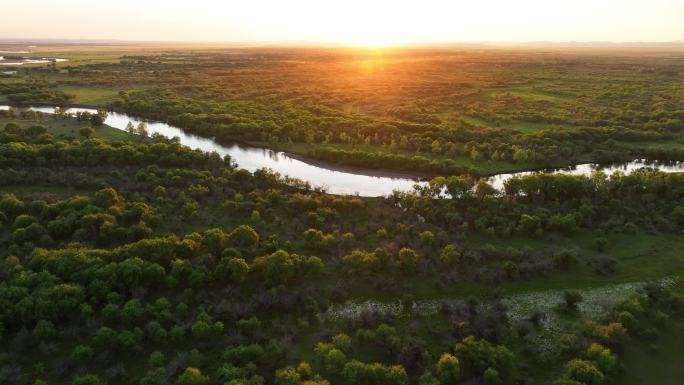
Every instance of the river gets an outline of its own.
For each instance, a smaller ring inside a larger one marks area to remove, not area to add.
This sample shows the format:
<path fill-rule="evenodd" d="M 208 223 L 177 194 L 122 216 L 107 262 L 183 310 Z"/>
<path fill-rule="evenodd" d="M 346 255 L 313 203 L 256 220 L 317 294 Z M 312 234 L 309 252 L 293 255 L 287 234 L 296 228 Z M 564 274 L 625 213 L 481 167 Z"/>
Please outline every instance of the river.
<path fill-rule="evenodd" d="M 372 170 L 364 171 L 350 171 L 345 167 L 336 167 L 332 165 L 311 164 L 294 158 L 283 152 L 262 148 L 236 144 L 226 145 L 219 144 L 213 139 L 196 136 L 185 132 L 181 129 L 162 122 L 151 121 L 130 116 L 122 113 L 110 112 L 105 120 L 105 124 L 124 131 L 129 121 L 135 125 L 145 121 L 149 134 L 156 133 L 170 138 L 178 137 L 183 145 L 209 152 L 215 152 L 222 156 L 229 155 L 242 168 L 252 171 L 262 168 L 269 168 L 278 173 L 309 182 L 312 186 L 324 188 L 328 192 L 334 194 L 357 194 L 361 196 L 382 196 L 391 194 L 394 190 L 407 191 L 412 189 L 414 185 L 426 183 L 412 179 L 376 176 L 377 172 Z M 595 164 L 583 164 L 561 169 L 545 170 L 545 172 L 560 172 L 580 175 L 589 175 L 595 170 L 601 170 L 607 173 L 618 171 L 628 173 L 642 167 L 653 167 L 665 172 L 684 172 L 684 162 L 651 162 L 644 160 L 636 160 L 622 164 L 604 166 Z M 497 190 L 502 188 L 506 180 L 514 176 L 531 174 L 538 171 L 528 171 L 515 173 L 497 174 L 488 179 Z M 68 108 L 67 113 L 85 112 L 96 113 L 96 109 L 82 108 Z M 29 109 L 45 113 L 54 113 L 54 107 L 29 107 Z M 8 105 L 0 105 L 0 109 L 10 109 Z"/>
<path fill-rule="evenodd" d="M 46 58 L 48 57 L 40 58 L 33 58 L 11 59 L 7 59 L 3 56 L 0 56 L 0 65 L 5 66 L 18 66 L 26 64 L 36 64 L 56 62 L 63 62 L 68 61 L 68 59 L 60 58 Z"/>

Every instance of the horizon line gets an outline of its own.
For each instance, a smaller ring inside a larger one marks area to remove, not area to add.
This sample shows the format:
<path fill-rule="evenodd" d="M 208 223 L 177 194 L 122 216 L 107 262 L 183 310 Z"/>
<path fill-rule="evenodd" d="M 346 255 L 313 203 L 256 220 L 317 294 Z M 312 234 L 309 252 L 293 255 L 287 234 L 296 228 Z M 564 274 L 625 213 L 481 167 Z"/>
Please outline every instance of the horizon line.
<path fill-rule="evenodd" d="M 0 44 L 26 44 L 30 43 L 61 44 L 163 44 L 211 44 L 245 46 L 272 46 L 327 47 L 359 47 L 360 45 L 337 41 L 287 40 L 259 40 L 241 41 L 219 40 L 157 40 L 102 38 L 0 38 Z M 492 41 L 486 40 L 472 41 L 442 40 L 405 42 L 393 44 L 388 44 L 385 46 L 391 48 L 414 47 L 430 47 L 456 45 L 501 46 L 594 46 L 638 46 L 642 47 L 655 46 L 661 47 L 674 46 L 684 47 L 684 38 L 675 40 L 655 41 L 628 41 L 594 40 L 530 40 Z M 373 48 L 371 45 L 366 48 Z"/>

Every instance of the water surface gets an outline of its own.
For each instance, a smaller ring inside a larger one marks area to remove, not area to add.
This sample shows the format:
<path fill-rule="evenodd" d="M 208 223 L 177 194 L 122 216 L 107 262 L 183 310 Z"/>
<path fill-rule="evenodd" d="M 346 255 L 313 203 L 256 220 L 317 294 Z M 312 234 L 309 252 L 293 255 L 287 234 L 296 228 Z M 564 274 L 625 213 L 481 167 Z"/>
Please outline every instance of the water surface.
<path fill-rule="evenodd" d="M 33 58 L 11 59 L 5 59 L 5 56 L 0 56 L 0 65 L 9 66 L 18 66 L 26 64 L 35 64 L 57 62 L 63 62 L 68 61 L 68 59 L 60 58 Z"/>

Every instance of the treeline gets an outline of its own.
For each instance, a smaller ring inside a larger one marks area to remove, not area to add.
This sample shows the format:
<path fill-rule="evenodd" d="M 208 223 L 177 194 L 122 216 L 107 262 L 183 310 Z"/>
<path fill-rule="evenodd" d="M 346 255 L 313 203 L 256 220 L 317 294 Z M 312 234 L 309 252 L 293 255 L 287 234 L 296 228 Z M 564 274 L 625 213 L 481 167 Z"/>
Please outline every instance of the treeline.
<path fill-rule="evenodd" d="M 346 165 L 373 168 L 377 168 L 402 171 L 434 174 L 453 175 L 476 174 L 476 171 L 468 167 L 457 165 L 452 159 L 434 160 L 421 156 L 410 156 L 406 155 L 381 152 L 367 152 L 360 150 L 340 150 L 329 147 L 325 147 L 312 150 L 308 154 L 314 158 Z"/>
<path fill-rule="evenodd" d="M 63 167 L 70 166 L 102 166 L 146 164 L 155 164 L 163 166 L 184 166 L 213 163 L 215 167 L 222 165 L 230 165 L 230 158 L 222 159 L 217 153 L 209 154 L 183 146 L 179 142 L 159 137 L 154 138 L 151 142 L 135 145 L 124 142 L 109 142 L 99 139 L 91 139 L 69 142 L 57 141 L 48 134 L 46 128 L 41 126 L 32 126 L 25 129 L 9 122 L 0 135 L 0 165 L 6 168 L 13 167 L 41 166 L 52 165 Z"/>
<path fill-rule="evenodd" d="M 589 176 L 544 173 L 510 178 L 505 183 L 503 191 L 498 191 L 482 179 L 474 187 L 470 179 L 462 177 L 436 178 L 424 187 L 418 187 L 415 193 L 395 193 L 395 198 L 402 206 L 412 210 L 431 221 L 445 225 L 459 225 L 465 232 L 475 230 L 493 235 L 506 236 L 517 234 L 533 237 L 555 232 L 571 235 L 581 228 L 600 228 L 606 231 L 633 233 L 638 228 L 644 228 L 678 233 L 684 224 L 684 207 L 679 202 L 684 196 L 684 175 L 672 174 L 647 169 L 627 175 L 618 172 L 610 176 L 600 173 Z"/>
<path fill-rule="evenodd" d="M 4 95 L 9 103 L 16 104 L 47 103 L 58 105 L 66 105 L 74 100 L 74 95 L 69 94 L 56 89 L 56 85 L 52 84 L 37 82 L 26 82 L 22 83 L 0 83 L 0 95 Z"/>

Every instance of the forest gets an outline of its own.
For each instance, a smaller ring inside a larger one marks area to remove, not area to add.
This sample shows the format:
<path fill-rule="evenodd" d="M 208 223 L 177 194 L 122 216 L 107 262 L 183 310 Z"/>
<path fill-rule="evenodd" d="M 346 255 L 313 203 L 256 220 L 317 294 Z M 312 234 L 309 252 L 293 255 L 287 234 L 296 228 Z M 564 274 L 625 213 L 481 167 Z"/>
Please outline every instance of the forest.
<path fill-rule="evenodd" d="M 645 168 L 629 173 L 578 175 L 539 173 L 511 178 L 498 190 L 481 177 L 495 172 L 642 158 L 684 162 L 684 55 L 582 52 L 439 49 L 385 52 L 321 49 L 124 49 L 102 62 L 92 50 L 61 49 L 73 61 L 21 67 L 17 75 L 0 78 L 0 102 L 15 105 L 96 106 L 98 114 L 0 111 L 0 383 L 44 385 L 215 385 L 434 385 L 473 384 L 631 385 L 666 379 L 675 385 L 682 374 L 680 346 L 684 341 L 684 237 L 684 175 Z M 404 171 L 431 177 L 429 183 L 379 198 L 328 194 L 306 183 L 263 169 L 250 172 L 235 165 L 241 160 L 184 147 L 178 139 L 146 134 L 144 126 L 124 132 L 106 125 L 107 109 L 172 123 L 191 133 L 225 142 L 253 143 L 339 164 Z"/>
<path fill-rule="evenodd" d="M 147 51 L 121 53 L 118 60 L 91 62 L 85 58 L 82 65 L 62 64 L 31 69 L 0 84 L 0 98 L 16 104 L 49 103 L 63 105 L 71 103 L 102 105 L 143 117 L 168 122 L 196 134 L 226 142 L 246 142 L 349 165 L 414 172 L 424 176 L 457 175 L 468 172 L 486 176 L 495 171 L 523 170 L 588 162 L 616 162 L 640 157 L 683 161 L 682 132 L 684 128 L 683 84 L 684 58 L 675 52 L 602 52 L 429 49 L 374 51 L 334 49 L 264 49 Z"/>

